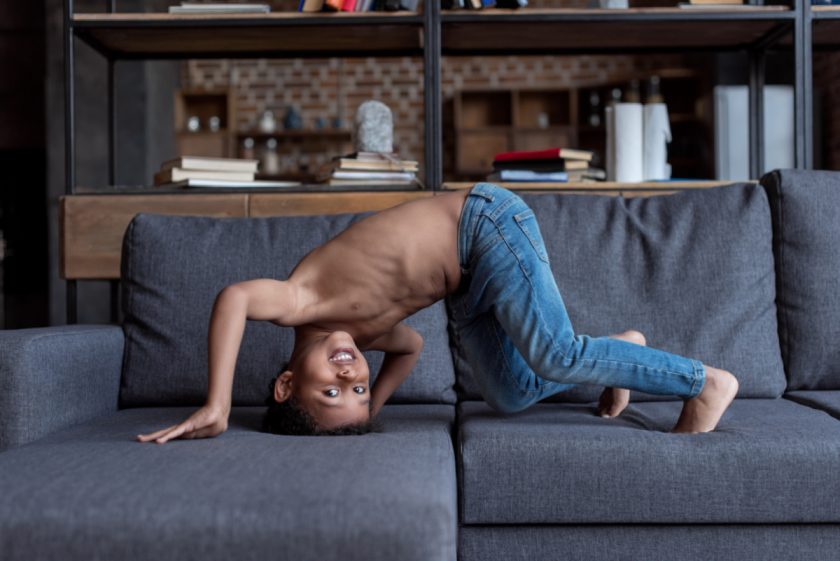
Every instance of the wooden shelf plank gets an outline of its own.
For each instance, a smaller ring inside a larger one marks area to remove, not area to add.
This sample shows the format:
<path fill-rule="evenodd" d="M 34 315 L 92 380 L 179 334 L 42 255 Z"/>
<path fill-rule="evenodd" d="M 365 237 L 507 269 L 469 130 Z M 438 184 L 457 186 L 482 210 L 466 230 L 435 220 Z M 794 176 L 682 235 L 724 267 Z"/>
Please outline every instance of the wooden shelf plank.
<path fill-rule="evenodd" d="M 706 50 L 724 48 L 739 48 L 752 44 L 779 26 L 792 25 L 795 13 L 786 6 L 758 6 L 748 10 L 717 9 L 689 10 L 677 8 L 636 8 L 624 10 L 582 9 L 487 10 L 473 13 L 445 11 L 442 16 L 442 48 L 444 54 L 465 54 L 469 52 L 481 54 L 564 53 L 670 50 Z"/>
<path fill-rule="evenodd" d="M 342 13 L 312 15 L 297 12 L 264 14 L 203 14 L 177 15 L 154 13 L 74 14 L 72 26 L 77 35 L 97 49 L 115 58 L 205 58 L 267 56 L 305 57 L 310 56 L 400 56 L 421 54 L 422 17 L 410 12 L 388 14 Z"/>
<path fill-rule="evenodd" d="M 67 279 L 114 279 L 120 277 L 120 258 L 123 235 L 132 218 L 139 212 L 176 215 L 195 215 L 225 217 L 241 217 L 247 215 L 248 203 L 246 193 L 234 194 L 210 195 L 203 194 L 186 197 L 177 197 L 154 195 L 93 196 L 85 195 L 61 196 L 59 208 L 60 248 L 59 264 L 61 277 Z"/>

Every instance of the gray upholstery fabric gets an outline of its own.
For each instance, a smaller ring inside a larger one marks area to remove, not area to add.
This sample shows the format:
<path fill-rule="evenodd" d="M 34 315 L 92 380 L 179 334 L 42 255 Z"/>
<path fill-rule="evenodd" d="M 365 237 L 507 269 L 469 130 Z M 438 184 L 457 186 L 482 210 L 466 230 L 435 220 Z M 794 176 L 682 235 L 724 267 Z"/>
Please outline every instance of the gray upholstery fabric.
<path fill-rule="evenodd" d="M 59 429 L 117 410 L 120 374 L 123 355 L 124 339 L 122 328 L 114 325 L 74 325 L 65 326 L 8 330 L 0 330 L 0 450 L 28 443 Z"/>
<path fill-rule="evenodd" d="M 798 391 L 786 393 L 784 397 L 798 403 L 824 411 L 840 420 L 840 391 L 821 390 L 819 391 Z"/>
<path fill-rule="evenodd" d="M 532 194 L 523 196 L 538 218 L 553 270 L 575 331 L 593 336 L 608 336 L 631 328 L 643 332 L 649 346 L 699 360 L 705 364 L 729 370 L 740 380 L 740 397 L 778 398 L 786 388 L 778 341 L 770 215 L 765 191 L 756 184 L 736 184 L 728 186 L 692 190 L 666 196 L 629 198 L 588 195 Z M 453 350 L 462 395 L 472 400 L 479 397 L 457 346 Z M 602 388 L 582 385 L 550 400 L 585 402 L 596 400 Z M 664 399 L 635 392 L 633 399 Z"/>
<path fill-rule="evenodd" d="M 38 442 L 0 454 L 0 550 L 4 561 L 43 559 L 83 559 L 203 561 L 225 560 L 408 561 L 455 560 L 457 522 L 455 464 L 450 431 L 455 408 L 445 405 L 393 405 L 382 409 L 385 432 L 343 437 L 288 437 L 258 432 L 263 407 L 233 408 L 230 429 L 215 439 L 172 441 L 163 445 L 135 442 L 134 435 L 179 422 L 192 412 L 191 408 L 145 408 L 123 410 L 97 421 L 56 433 Z"/>
<path fill-rule="evenodd" d="M 298 261 L 311 250 L 339 233 L 361 215 L 252 218 L 219 218 L 184 216 L 166 216 L 140 213 L 130 222 L 124 238 L 121 268 L 126 340 L 126 352 L 120 397 L 122 406 L 151 405 L 200 405 L 205 401 L 207 389 L 207 334 L 213 304 L 218 293 L 228 284 L 256 278 L 286 279 Z M 424 350 L 412 375 L 395 393 L 392 402 L 455 403 L 454 374 L 448 347 L 445 307 L 440 303 L 416 314 L 406 321 L 425 338 Z M 248 321 L 239 353 L 233 387 L 233 404 L 238 405 L 263 405 L 269 394 L 268 385 L 291 355 L 294 337 L 293 329 L 262 321 Z M 377 372 L 382 360 L 382 352 L 366 353 L 373 375 Z"/>
<path fill-rule="evenodd" d="M 777 282 L 777 300 L 781 348 L 790 390 L 840 389 L 840 265 L 840 218 L 840 173 L 834 172 L 791 170 L 778 170 L 764 176 L 760 181 L 767 191 L 771 207 L 774 229 L 773 245 L 775 254 Z"/>
<path fill-rule="evenodd" d="M 783 399 L 767 400 L 739 399 L 727 410 L 716 432 L 694 435 L 668 433 L 677 420 L 682 403 L 674 401 L 633 403 L 617 419 L 602 419 L 595 414 L 594 406 L 577 404 L 540 404 L 518 415 L 506 416 L 494 413 L 484 402 L 462 402 L 459 417 L 462 522 L 469 524 L 584 523 L 769 523 L 840 522 L 840 421 L 824 413 Z"/>
<path fill-rule="evenodd" d="M 594 561 L 617 560 L 672 561 L 836 561 L 840 547 L 840 525 L 741 525 L 653 526 L 649 525 L 589 526 L 463 527 L 459 536 L 459 561 Z"/>

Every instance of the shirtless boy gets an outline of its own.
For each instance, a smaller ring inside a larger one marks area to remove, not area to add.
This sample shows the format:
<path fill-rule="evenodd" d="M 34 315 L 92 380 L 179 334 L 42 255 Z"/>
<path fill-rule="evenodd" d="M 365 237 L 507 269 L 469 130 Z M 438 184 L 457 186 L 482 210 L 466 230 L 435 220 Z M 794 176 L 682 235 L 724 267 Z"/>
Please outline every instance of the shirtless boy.
<path fill-rule="evenodd" d="M 632 330 L 606 337 L 575 335 L 548 263 L 548 257 L 532 210 L 514 193 L 492 184 L 478 183 L 470 190 L 407 202 L 360 220 L 301 260 L 287 280 L 255 279 L 229 285 L 216 296 L 209 328 L 209 390 L 206 404 L 183 422 L 137 438 L 142 442 L 217 436 L 227 429 L 234 369 L 247 318 L 295 328 L 294 348 L 286 369 L 272 382 L 265 428 L 272 432 L 295 434 L 350 434 L 363 432 L 393 392 L 411 372 L 423 347 L 422 337 L 402 321 L 410 315 L 445 298 L 461 347 L 474 370 L 483 398 L 498 411 L 514 412 L 579 383 L 604 386 L 597 412 L 604 417 L 615 417 L 628 405 L 630 389 L 684 398 L 684 406 L 672 432 L 693 433 L 712 431 L 739 390 L 734 375 L 694 360 L 647 347 L 642 333 Z M 361 350 L 382 350 L 386 355 L 373 387 L 369 387 L 369 369 Z"/>

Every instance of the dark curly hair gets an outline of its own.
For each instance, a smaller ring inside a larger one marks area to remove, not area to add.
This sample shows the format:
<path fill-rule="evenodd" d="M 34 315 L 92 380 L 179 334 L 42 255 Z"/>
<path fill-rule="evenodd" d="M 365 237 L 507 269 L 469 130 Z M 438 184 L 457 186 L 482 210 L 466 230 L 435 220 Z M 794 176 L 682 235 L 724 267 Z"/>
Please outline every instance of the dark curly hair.
<path fill-rule="evenodd" d="M 274 387 L 278 376 L 269 383 L 269 395 L 265 402 L 268 408 L 263 418 L 262 431 L 274 434 L 314 436 L 330 436 L 361 435 L 370 432 L 380 432 L 382 428 L 377 419 L 371 418 L 367 421 L 360 423 L 342 425 L 331 429 L 323 429 L 318 426 L 314 418 L 305 410 L 301 407 L 294 395 L 280 404 L 274 398 Z M 287 367 L 283 367 L 280 372 L 285 371 Z"/>

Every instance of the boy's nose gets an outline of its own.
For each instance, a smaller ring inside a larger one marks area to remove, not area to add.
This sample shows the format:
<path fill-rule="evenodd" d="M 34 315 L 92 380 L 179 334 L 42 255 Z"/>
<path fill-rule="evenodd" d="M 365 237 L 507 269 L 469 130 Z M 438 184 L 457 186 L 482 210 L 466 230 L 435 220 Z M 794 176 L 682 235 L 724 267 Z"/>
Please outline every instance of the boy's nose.
<path fill-rule="evenodd" d="M 352 371 L 348 369 L 344 369 L 338 372 L 338 377 L 346 379 L 351 379 L 349 380 L 355 379 L 356 375 L 355 372 Z"/>

